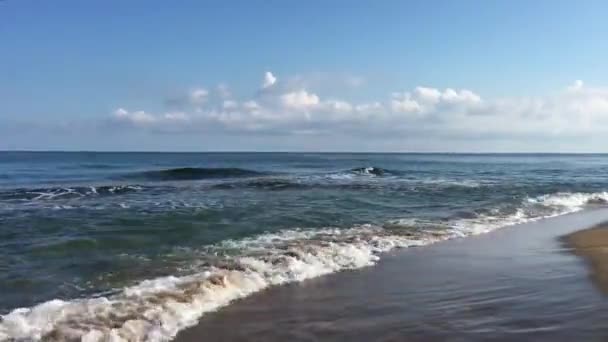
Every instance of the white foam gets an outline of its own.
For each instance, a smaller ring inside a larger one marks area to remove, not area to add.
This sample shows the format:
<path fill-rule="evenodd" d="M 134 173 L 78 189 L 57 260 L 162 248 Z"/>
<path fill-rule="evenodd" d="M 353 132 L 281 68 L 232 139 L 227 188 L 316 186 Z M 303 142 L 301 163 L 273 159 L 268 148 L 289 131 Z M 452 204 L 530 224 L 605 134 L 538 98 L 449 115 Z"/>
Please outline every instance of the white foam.
<path fill-rule="evenodd" d="M 322 177 L 322 178 L 326 178 L 330 180 L 350 180 L 354 179 L 355 175 L 351 173 L 336 173 L 332 174 L 328 174 Z"/>
<path fill-rule="evenodd" d="M 377 176 L 378 169 L 374 167 L 363 167 L 365 168 L 360 168 L 342 172 L 332 173 L 327 174 L 321 177 L 321 179 L 326 178 L 324 179 L 337 180 L 352 180 L 356 179 L 361 176 L 364 176 L 372 178 Z"/>
<path fill-rule="evenodd" d="M 549 206 L 568 208 L 572 210 L 579 210 L 591 202 L 595 201 L 608 202 L 608 192 L 590 193 L 573 193 L 563 192 L 560 193 L 544 195 L 536 198 L 532 198 L 528 200 L 531 203 L 538 203 Z"/>
<path fill-rule="evenodd" d="M 217 251 L 227 248 L 235 248 L 244 251 L 243 255 L 222 260 L 231 267 L 211 267 L 204 271 L 183 277 L 166 277 L 144 281 L 134 286 L 126 288 L 114 296 L 66 301 L 54 300 L 29 308 L 17 309 L 4 316 L 0 328 L 0 339 L 25 339 L 42 340 L 48 338 L 69 339 L 78 338 L 89 341 L 129 341 L 133 340 L 162 341 L 169 340 L 180 330 L 195 323 L 203 313 L 214 310 L 234 300 L 273 285 L 303 280 L 338 271 L 373 265 L 379 258 L 377 254 L 398 247 L 424 244 L 432 241 L 417 241 L 404 237 L 385 235 L 381 228 L 367 225 L 344 230 L 334 229 L 324 229 L 313 231 L 293 230 L 236 241 L 226 241 L 210 248 Z M 261 250 L 264 254 L 259 256 Z"/>
<path fill-rule="evenodd" d="M 31 200 L 51 200 L 57 198 L 58 198 L 69 195 L 75 195 L 81 197 L 84 195 L 79 193 L 74 189 L 70 188 L 62 188 L 60 189 L 56 189 L 45 192 L 37 191 L 39 192 L 31 192 L 31 194 L 38 195 Z"/>
<path fill-rule="evenodd" d="M 414 183 L 419 183 L 431 185 L 446 186 L 464 187 L 469 188 L 474 188 L 479 187 L 483 184 L 484 185 L 494 184 L 488 181 L 483 182 L 472 180 L 461 180 L 441 178 L 426 178 L 428 179 L 416 180 L 411 181 Z"/>
<path fill-rule="evenodd" d="M 374 265 L 384 252 L 397 248 L 424 245 L 452 238 L 483 233 L 500 227 L 581 210 L 588 201 L 608 198 L 607 193 L 589 194 L 569 194 L 561 193 L 524 200 L 521 208 L 509 215 L 487 215 L 447 222 L 441 230 L 416 220 L 408 219 L 394 221 L 389 229 L 371 225 L 362 225 L 347 229 L 329 228 L 310 230 L 293 229 L 237 240 L 227 240 L 200 250 L 202 268 L 186 276 L 172 276 L 146 280 L 106 297 L 76 299 L 68 301 L 53 300 L 28 308 L 16 309 L 2 317 L 0 324 L 0 340 L 39 340 L 54 339 L 59 340 L 80 339 L 84 341 L 166 341 L 171 339 L 181 330 L 196 323 L 204 313 L 216 310 L 234 300 L 274 285 L 300 281 L 343 270 L 359 268 Z M 413 226 L 421 229 L 405 229 Z M 399 228 L 400 222 L 404 229 Z"/>
<path fill-rule="evenodd" d="M 530 222 L 571 213 L 579 211 L 595 201 L 602 203 L 608 203 L 608 192 L 590 193 L 569 193 L 563 192 L 552 194 L 544 195 L 527 199 L 514 213 L 505 216 L 495 215 L 484 215 L 471 219 L 462 219 L 452 223 L 452 227 L 458 231 L 462 232 L 463 236 L 484 233 L 503 227 Z"/>
<path fill-rule="evenodd" d="M 369 175 L 373 175 L 373 173 L 372 172 L 376 169 L 373 167 L 366 167 L 356 172 L 359 173 Z"/>

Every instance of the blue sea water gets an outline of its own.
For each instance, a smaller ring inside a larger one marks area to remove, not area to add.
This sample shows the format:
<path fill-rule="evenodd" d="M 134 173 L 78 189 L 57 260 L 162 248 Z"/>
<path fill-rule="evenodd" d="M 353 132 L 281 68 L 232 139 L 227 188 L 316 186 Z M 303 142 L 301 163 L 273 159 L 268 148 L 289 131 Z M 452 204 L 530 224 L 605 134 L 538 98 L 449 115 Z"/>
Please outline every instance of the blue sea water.
<path fill-rule="evenodd" d="M 0 152 L 0 315 L 0 339 L 66 339 L 167 340 L 208 312 L 266 287 L 374 264 L 384 252 L 478 234 L 513 224 L 559 215 L 607 203 L 608 155 L 498 154 L 373 154 L 261 153 L 182 153 Z"/>

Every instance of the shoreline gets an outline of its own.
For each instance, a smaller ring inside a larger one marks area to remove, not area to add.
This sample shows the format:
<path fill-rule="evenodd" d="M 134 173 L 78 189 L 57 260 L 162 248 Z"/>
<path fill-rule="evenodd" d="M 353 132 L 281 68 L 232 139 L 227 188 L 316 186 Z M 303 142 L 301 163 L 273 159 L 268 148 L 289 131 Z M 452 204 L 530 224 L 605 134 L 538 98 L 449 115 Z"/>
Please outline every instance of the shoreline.
<path fill-rule="evenodd" d="M 580 230 L 586 230 L 608 220 L 608 209 L 599 209 L 580 212 L 504 228 L 488 233 L 417 248 L 410 248 L 388 253 L 376 266 L 337 273 L 296 283 L 273 287 L 234 302 L 227 306 L 203 316 L 196 325 L 179 332 L 174 341 L 193 342 L 203 338 L 221 341 L 292 341 L 449 340 L 511 340 L 526 339 L 566 341 L 579 339 L 596 340 L 607 333 L 605 322 L 608 318 L 608 301 L 589 280 L 588 271 L 581 259 L 566 249 L 561 239 Z"/>
<path fill-rule="evenodd" d="M 603 295 L 608 295 L 608 222 L 603 222 L 596 226 L 575 232 L 562 237 L 562 240 L 568 248 L 571 248 L 571 252 L 585 260 L 588 265 L 589 272 L 589 276 L 593 283 Z"/>

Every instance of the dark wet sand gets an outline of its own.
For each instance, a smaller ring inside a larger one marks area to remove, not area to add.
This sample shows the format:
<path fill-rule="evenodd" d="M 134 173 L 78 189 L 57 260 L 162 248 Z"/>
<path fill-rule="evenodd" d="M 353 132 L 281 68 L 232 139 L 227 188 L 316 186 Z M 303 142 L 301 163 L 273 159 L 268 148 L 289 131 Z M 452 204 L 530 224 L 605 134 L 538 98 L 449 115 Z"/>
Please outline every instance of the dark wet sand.
<path fill-rule="evenodd" d="M 567 235 L 564 239 L 567 245 L 572 248 L 574 253 L 586 259 L 590 267 L 590 274 L 592 280 L 599 290 L 608 296 L 608 223 L 603 223 L 593 228 L 580 231 Z"/>
<path fill-rule="evenodd" d="M 275 287 L 236 302 L 214 313 L 203 316 L 198 325 L 184 331 L 177 337 L 178 341 L 511 341 L 519 340 L 550 341 L 608 341 L 608 300 L 589 280 L 585 260 L 573 254 L 559 237 L 608 221 L 608 210 L 595 210 L 502 229 L 488 234 L 445 242 L 429 246 L 402 250 L 388 255 L 376 266 L 322 277 L 300 283 Z"/>

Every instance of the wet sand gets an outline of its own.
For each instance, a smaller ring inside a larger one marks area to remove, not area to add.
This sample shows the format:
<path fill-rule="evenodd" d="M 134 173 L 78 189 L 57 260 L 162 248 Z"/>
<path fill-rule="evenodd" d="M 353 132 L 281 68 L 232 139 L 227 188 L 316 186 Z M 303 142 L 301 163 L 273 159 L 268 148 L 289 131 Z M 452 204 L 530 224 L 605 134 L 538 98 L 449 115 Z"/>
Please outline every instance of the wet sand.
<path fill-rule="evenodd" d="M 608 296 L 608 223 L 603 223 L 595 227 L 570 234 L 564 238 L 566 245 L 572 248 L 574 253 L 586 259 L 590 267 L 590 274 L 592 280 L 599 290 Z"/>
<path fill-rule="evenodd" d="M 563 243 L 562 236 L 597 225 L 608 220 L 608 209 L 598 209 L 501 229 L 487 234 L 444 242 L 429 246 L 400 250 L 384 257 L 377 266 L 327 276 L 285 286 L 275 287 L 233 303 L 217 312 L 204 315 L 197 325 L 180 333 L 176 341 L 471 341 L 501 341 L 524 340 L 570 341 L 575 340 L 608 341 L 608 300 L 589 280 L 585 259 L 573 254 L 571 248 Z M 587 246 L 596 245 L 596 233 L 586 233 Z"/>

